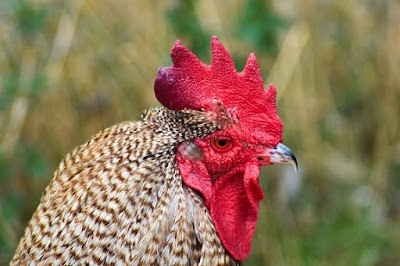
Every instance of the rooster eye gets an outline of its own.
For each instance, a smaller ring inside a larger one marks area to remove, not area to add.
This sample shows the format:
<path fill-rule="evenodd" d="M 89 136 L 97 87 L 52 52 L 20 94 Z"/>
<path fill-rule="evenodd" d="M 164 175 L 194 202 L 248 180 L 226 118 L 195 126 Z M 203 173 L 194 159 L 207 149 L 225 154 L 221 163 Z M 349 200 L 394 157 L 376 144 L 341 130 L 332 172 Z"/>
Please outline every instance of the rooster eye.
<path fill-rule="evenodd" d="M 230 144 L 230 140 L 226 139 L 215 139 L 214 142 L 214 146 L 219 149 L 223 149 L 227 148 Z"/>

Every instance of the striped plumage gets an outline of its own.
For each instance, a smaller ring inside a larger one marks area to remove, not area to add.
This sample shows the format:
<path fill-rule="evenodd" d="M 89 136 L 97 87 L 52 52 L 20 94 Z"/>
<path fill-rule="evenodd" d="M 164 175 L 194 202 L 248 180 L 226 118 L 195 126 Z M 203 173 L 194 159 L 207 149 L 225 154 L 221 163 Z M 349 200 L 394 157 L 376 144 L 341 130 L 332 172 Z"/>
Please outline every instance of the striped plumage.
<path fill-rule="evenodd" d="M 227 117 L 214 118 L 201 111 L 172 111 L 161 107 L 147 112 L 142 116 L 142 121 L 121 123 L 95 135 L 85 144 L 77 148 L 62 161 L 43 197 L 38 208 L 28 226 L 11 263 L 13 265 L 43 264 L 74 265 L 96 264 L 113 265 L 189 265 L 235 265 L 235 262 L 226 251 L 219 240 L 207 209 L 198 193 L 194 191 L 183 183 L 174 158 L 177 145 L 208 134 L 221 128 Z M 192 145 L 188 145 L 188 149 L 195 149 Z"/>

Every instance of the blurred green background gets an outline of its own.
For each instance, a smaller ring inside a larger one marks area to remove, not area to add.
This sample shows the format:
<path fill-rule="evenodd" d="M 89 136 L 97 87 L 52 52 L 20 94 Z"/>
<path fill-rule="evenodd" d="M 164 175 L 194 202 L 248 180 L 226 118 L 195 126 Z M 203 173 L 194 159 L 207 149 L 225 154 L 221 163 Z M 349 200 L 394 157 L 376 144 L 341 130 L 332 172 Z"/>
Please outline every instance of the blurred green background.
<path fill-rule="evenodd" d="M 301 169 L 295 174 L 289 166 L 270 166 L 263 169 L 261 181 L 266 197 L 260 208 L 260 216 L 251 255 L 244 265 L 400 265 L 400 10 L 400 1 L 365 1 L 283 0 L 267 1 L 253 0 L 205 1 L 87 0 L 52 1 L 48 0 L 1 0 L 0 6 L 0 266 L 8 263 L 23 232 L 58 164 L 65 155 L 100 130 L 122 121 L 138 119 L 141 111 L 157 104 L 152 88 L 158 67 L 171 65 L 169 53 L 176 39 L 180 39 L 204 61 L 210 63 L 210 37 L 216 34 L 233 56 L 238 69 L 242 69 L 249 52 L 256 52 L 265 84 L 275 83 L 278 89 L 278 109 L 285 126 L 284 135 L 285 143 L 296 153 Z"/>

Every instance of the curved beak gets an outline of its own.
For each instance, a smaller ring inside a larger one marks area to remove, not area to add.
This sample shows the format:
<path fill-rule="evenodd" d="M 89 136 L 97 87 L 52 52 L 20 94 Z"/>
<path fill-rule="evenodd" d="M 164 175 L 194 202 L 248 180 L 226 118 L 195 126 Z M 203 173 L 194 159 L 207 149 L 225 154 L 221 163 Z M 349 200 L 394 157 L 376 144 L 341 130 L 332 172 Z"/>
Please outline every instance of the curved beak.
<path fill-rule="evenodd" d="M 281 143 L 278 144 L 278 145 L 273 148 L 266 149 L 262 154 L 258 154 L 257 157 L 260 161 L 270 162 L 268 163 L 273 164 L 288 164 L 292 165 L 295 169 L 296 173 L 298 170 L 298 165 L 297 160 L 295 156 L 291 150 L 288 147 Z"/>

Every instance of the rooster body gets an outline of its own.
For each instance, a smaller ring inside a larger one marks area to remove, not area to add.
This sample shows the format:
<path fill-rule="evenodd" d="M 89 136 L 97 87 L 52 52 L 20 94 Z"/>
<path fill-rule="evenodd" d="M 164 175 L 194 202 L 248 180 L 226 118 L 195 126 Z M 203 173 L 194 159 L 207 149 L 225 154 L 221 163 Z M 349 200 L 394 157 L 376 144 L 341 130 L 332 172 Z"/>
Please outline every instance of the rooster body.
<path fill-rule="evenodd" d="M 140 122 L 127 122 L 116 125 L 94 136 L 85 144 L 77 148 L 62 161 L 22 237 L 11 265 L 53 264 L 58 265 L 239 265 L 249 254 L 258 215 L 259 201 L 264 197 L 258 179 L 261 166 L 274 163 L 292 163 L 297 161 L 290 150 L 282 144 L 282 123 L 276 113 L 276 91 L 273 85 L 265 92 L 254 55 L 250 56 L 245 69 L 240 73 L 236 72 L 232 59 L 219 41 L 213 37 L 213 62 L 211 66 L 204 65 L 185 47 L 178 41 L 171 54 L 174 65 L 168 68 L 160 68 L 155 84 L 156 96 L 164 106 L 143 113 Z M 254 97 L 255 102 L 246 101 Z"/>

